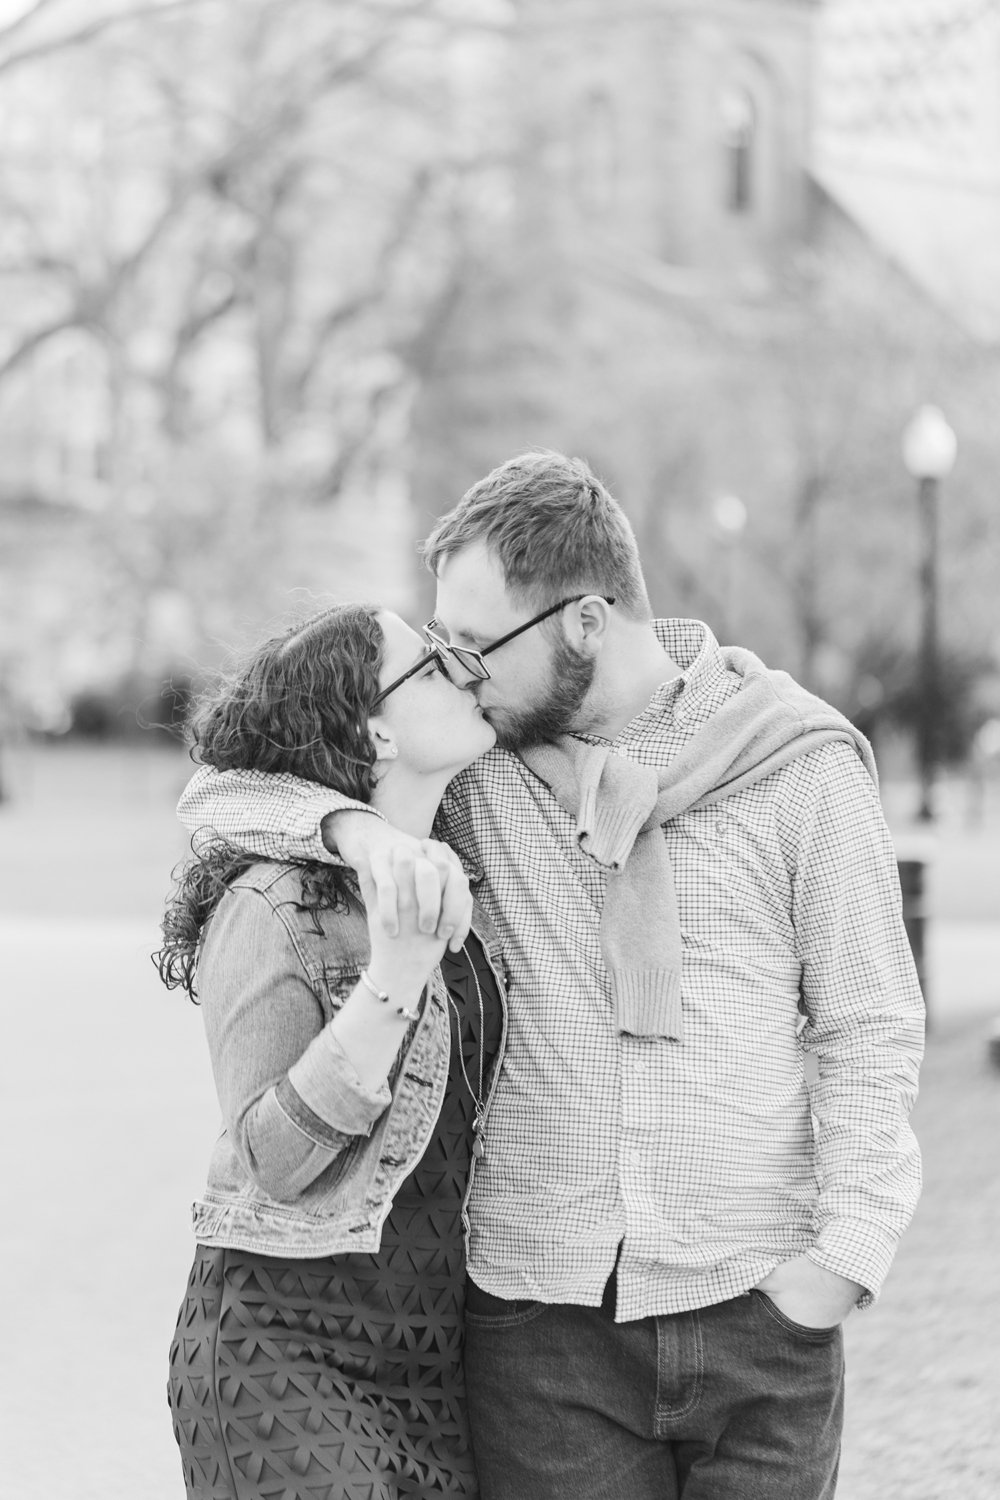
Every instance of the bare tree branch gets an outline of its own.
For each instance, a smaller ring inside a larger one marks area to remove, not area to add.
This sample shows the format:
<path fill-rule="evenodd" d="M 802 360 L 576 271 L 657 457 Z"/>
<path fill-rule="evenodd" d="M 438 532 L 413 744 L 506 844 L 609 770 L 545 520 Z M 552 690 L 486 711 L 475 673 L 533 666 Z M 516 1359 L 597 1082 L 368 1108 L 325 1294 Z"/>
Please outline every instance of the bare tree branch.
<path fill-rule="evenodd" d="M 418 173 L 399 209 L 393 231 L 383 246 L 367 287 L 329 311 L 319 324 L 297 373 L 288 385 L 293 401 L 300 400 L 317 372 L 330 342 L 335 334 L 385 297 L 386 284 L 394 261 L 407 242 L 420 205 L 426 198 L 431 187 L 432 175 L 427 169 Z"/>
<path fill-rule="evenodd" d="M 0 44 L 6 43 L 37 18 L 39 14 L 50 8 L 58 0 L 35 0 L 35 3 L 19 16 L 0 28 Z"/>
<path fill-rule="evenodd" d="M 216 3 L 216 0 L 163 0 L 160 4 L 154 3 L 138 6 L 105 16 L 79 29 L 30 44 L 0 59 L 0 74 L 51 55 L 89 43 L 113 28 L 133 22 L 142 22 L 155 19 L 200 5 Z M 13 24 L 0 37 L 0 43 L 51 4 L 53 0 L 39 0 L 30 13 Z"/>
<path fill-rule="evenodd" d="M 177 188 L 164 208 L 132 250 L 112 266 L 101 284 L 85 283 L 79 286 L 70 308 L 60 316 L 32 330 L 0 364 L 0 384 L 32 354 L 52 338 L 72 327 L 101 327 L 109 307 L 124 288 L 136 275 L 176 218 L 180 207 L 199 185 L 199 179 L 190 179 Z"/>
<path fill-rule="evenodd" d="M 0 383 L 20 366 L 41 346 L 60 334 L 85 325 L 89 320 L 84 311 L 83 307 L 78 304 L 69 312 L 33 330 L 0 362 Z"/>

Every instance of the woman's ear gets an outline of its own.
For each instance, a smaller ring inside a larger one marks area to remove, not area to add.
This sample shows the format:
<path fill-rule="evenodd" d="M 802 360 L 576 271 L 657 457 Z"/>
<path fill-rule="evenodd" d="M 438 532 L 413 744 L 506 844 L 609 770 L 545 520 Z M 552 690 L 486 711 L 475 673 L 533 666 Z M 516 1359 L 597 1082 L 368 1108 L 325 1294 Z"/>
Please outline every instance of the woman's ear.
<path fill-rule="evenodd" d="M 382 761 L 396 759 L 398 752 L 398 747 L 390 735 L 378 727 L 374 721 L 369 721 L 369 728 L 376 753 L 376 761 Z"/>

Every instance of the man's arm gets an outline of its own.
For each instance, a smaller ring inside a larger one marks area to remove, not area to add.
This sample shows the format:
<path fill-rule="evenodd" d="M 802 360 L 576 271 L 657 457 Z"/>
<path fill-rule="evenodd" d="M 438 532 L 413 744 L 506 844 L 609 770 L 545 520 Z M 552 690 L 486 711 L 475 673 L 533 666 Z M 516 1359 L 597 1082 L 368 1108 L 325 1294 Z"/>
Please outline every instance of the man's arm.
<path fill-rule="evenodd" d="M 221 771 L 203 765 L 194 774 L 178 802 L 177 815 L 195 839 L 207 832 L 265 859 L 346 863 L 372 882 L 379 918 L 392 937 L 399 931 L 399 907 L 415 901 L 420 932 L 434 932 L 458 952 L 470 928 L 472 905 L 468 884 L 459 860 L 448 845 L 432 839 L 421 840 L 392 827 L 373 808 L 326 787 L 289 774 L 242 770 Z"/>
<path fill-rule="evenodd" d="M 195 836 L 207 830 L 263 859 L 343 863 L 323 842 L 321 826 L 325 817 L 336 810 L 351 809 L 370 819 L 380 816 L 373 809 L 319 784 L 285 773 L 269 773 L 245 769 L 221 771 L 204 764 L 192 776 L 178 801 L 177 814 L 183 825 Z"/>
<path fill-rule="evenodd" d="M 837 744 L 804 757 L 790 769 L 792 784 L 799 783 L 792 915 L 802 964 L 802 993 L 807 1019 L 802 1042 L 817 1059 L 818 1078 L 811 1092 L 815 1119 L 818 1198 L 815 1242 L 806 1256 L 778 1267 L 762 1285 L 794 1319 L 793 1302 L 814 1298 L 814 1314 L 796 1320 L 811 1323 L 837 1303 L 837 1278 L 842 1283 L 843 1315 L 860 1295 L 862 1305 L 873 1300 L 889 1268 L 898 1239 L 911 1218 L 920 1190 L 920 1154 L 907 1119 L 915 1099 L 923 1040 L 924 1006 L 902 918 L 895 853 L 874 785 L 852 750 Z"/>

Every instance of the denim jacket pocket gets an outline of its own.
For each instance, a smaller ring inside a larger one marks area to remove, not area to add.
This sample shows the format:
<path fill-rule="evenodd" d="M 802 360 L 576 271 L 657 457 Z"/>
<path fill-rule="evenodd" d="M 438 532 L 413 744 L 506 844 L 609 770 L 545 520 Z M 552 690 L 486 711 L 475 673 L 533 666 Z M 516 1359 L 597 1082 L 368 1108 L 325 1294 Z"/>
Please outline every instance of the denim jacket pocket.
<path fill-rule="evenodd" d="M 319 997 L 328 1021 L 336 1014 L 358 985 L 362 963 L 343 965 L 324 965 L 319 976 Z"/>

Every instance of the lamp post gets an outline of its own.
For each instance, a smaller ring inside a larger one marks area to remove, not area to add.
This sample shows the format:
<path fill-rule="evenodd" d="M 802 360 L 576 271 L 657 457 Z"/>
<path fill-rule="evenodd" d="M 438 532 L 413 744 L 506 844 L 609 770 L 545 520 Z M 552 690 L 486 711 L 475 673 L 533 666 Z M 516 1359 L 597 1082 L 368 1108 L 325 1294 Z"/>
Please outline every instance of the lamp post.
<path fill-rule="evenodd" d="M 720 638 L 728 635 L 731 643 L 735 638 L 738 626 L 738 581 L 737 552 L 748 518 L 747 508 L 741 498 L 734 494 L 725 493 L 717 496 L 712 505 L 712 518 L 721 542 L 721 580 L 724 603 L 719 626 Z"/>
<path fill-rule="evenodd" d="M 917 753 L 920 785 L 919 820 L 929 822 L 934 818 L 933 795 L 937 758 L 938 729 L 937 722 L 940 711 L 938 628 L 938 504 L 940 484 L 952 470 L 957 452 L 957 438 L 939 408 L 926 404 L 919 408 L 905 428 L 902 439 L 903 460 L 908 471 L 917 482 L 921 537 L 920 570 L 921 621 Z"/>

